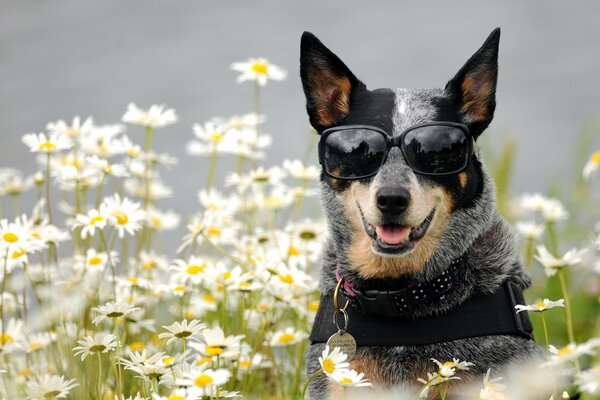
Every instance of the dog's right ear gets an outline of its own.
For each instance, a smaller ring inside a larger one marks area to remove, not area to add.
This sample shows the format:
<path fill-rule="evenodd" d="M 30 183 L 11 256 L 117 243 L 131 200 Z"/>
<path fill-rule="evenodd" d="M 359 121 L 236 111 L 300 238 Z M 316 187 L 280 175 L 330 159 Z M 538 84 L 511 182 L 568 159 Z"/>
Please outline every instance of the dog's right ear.
<path fill-rule="evenodd" d="M 341 60 L 322 43 L 316 36 L 309 32 L 304 32 L 301 39 L 300 73 L 306 100 L 306 106 L 312 126 L 319 132 L 338 123 L 349 114 L 351 97 L 353 92 L 361 83 Z"/>

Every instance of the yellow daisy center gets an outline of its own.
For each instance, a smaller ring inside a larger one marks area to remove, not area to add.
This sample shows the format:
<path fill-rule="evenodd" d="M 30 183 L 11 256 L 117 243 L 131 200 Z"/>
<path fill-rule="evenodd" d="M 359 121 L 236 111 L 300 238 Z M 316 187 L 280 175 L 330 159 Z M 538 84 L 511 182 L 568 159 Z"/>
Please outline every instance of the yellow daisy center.
<path fill-rule="evenodd" d="M 540 303 L 536 303 L 535 306 L 539 308 L 546 308 L 546 304 L 543 302 L 538 302 Z"/>
<path fill-rule="evenodd" d="M 239 362 L 239 367 L 242 368 L 249 368 L 251 365 L 251 361 L 249 360 L 244 360 Z"/>
<path fill-rule="evenodd" d="M 211 356 L 220 355 L 223 353 L 223 349 L 221 347 L 213 346 L 207 346 L 205 350 L 206 353 Z"/>
<path fill-rule="evenodd" d="M 311 301 L 310 303 L 309 301 L 308 307 L 309 311 L 317 312 L 319 305 L 319 301 Z"/>
<path fill-rule="evenodd" d="M 444 363 L 443 362 L 442 367 L 450 367 L 454 365 L 454 362 L 450 361 Z"/>
<path fill-rule="evenodd" d="M 564 356 L 569 354 L 574 350 L 568 346 L 567 346 L 558 350 L 558 355 L 560 356 Z"/>
<path fill-rule="evenodd" d="M 339 384 L 343 385 L 347 385 L 353 383 L 352 379 L 345 377 L 338 381 Z"/>
<path fill-rule="evenodd" d="M 13 243 L 19 240 L 18 236 L 15 233 L 9 232 L 8 232 L 3 235 L 3 239 L 8 242 Z"/>
<path fill-rule="evenodd" d="M 217 227 L 209 227 L 207 230 L 207 234 L 211 236 L 217 236 L 221 234 L 221 229 Z"/>
<path fill-rule="evenodd" d="M 293 342 L 296 338 L 294 334 L 289 333 L 285 333 L 281 335 L 278 340 L 279 343 L 285 344 Z"/>
<path fill-rule="evenodd" d="M 279 274 L 278 276 L 281 281 L 285 283 L 292 284 L 294 281 L 294 279 L 292 275 L 291 274 L 287 274 L 285 275 Z"/>
<path fill-rule="evenodd" d="M 98 265 L 102 263 L 102 259 L 98 256 L 93 256 L 95 257 L 91 257 L 88 262 L 91 265 Z"/>
<path fill-rule="evenodd" d="M 213 296 L 209 294 L 205 294 L 203 297 L 203 299 L 205 302 L 214 303 L 216 302 L 216 298 Z"/>
<path fill-rule="evenodd" d="M 155 216 L 153 216 L 150 218 L 150 222 L 153 226 L 157 227 L 161 227 L 162 225 L 162 221 L 159 217 Z"/>
<path fill-rule="evenodd" d="M 39 148 L 40 151 L 53 151 L 57 148 L 55 144 L 49 141 L 45 141 L 47 142 L 40 143 Z"/>
<path fill-rule="evenodd" d="M 118 223 L 122 225 L 127 224 L 129 220 L 127 214 L 126 214 L 122 211 L 115 211 L 114 213 L 113 211 L 113 216 L 116 218 Z"/>
<path fill-rule="evenodd" d="M 290 246 L 288 249 L 288 255 L 291 256 L 296 256 L 300 254 L 299 250 L 295 247 L 294 246 Z"/>
<path fill-rule="evenodd" d="M 227 280 L 231 278 L 231 272 L 227 271 L 223 273 L 223 280 Z"/>
<path fill-rule="evenodd" d="M 199 367 L 200 366 L 204 364 L 212 362 L 212 358 L 208 357 L 201 357 L 203 358 L 199 358 L 196 363 Z"/>
<path fill-rule="evenodd" d="M 131 351 L 140 351 L 144 349 L 145 347 L 144 343 L 139 341 L 137 341 L 132 343 L 131 343 L 130 347 Z"/>
<path fill-rule="evenodd" d="M 221 132 L 213 132 L 212 134 L 211 132 L 210 138 L 213 142 L 217 142 L 217 143 L 222 141 L 223 137 L 223 133 Z"/>
<path fill-rule="evenodd" d="M 175 360 L 173 356 L 169 356 L 162 360 L 162 361 L 164 365 L 171 365 Z"/>
<path fill-rule="evenodd" d="M 266 311 L 270 308 L 268 304 L 262 303 L 257 306 L 257 310 L 260 312 L 262 312 Z"/>
<path fill-rule="evenodd" d="M 263 74 L 263 75 L 267 74 L 269 67 L 269 65 L 263 62 L 257 61 L 259 62 L 254 62 L 251 67 L 251 70 L 256 73 L 259 74 Z"/>
<path fill-rule="evenodd" d="M 150 270 L 155 268 L 156 264 L 154 261 L 151 260 L 143 263 L 142 265 L 145 270 Z"/>
<path fill-rule="evenodd" d="M 139 279 L 136 277 L 128 277 L 126 280 L 129 282 L 134 285 L 138 285 L 139 283 Z"/>
<path fill-rule="evenodd" d="M 38 341 L 37 341 L 29 344 L 29 349 L 33 351 L 36 350 L 37 350 L 43 347 L 43 343 Z"/>
<path fill-rule="evenodd" d="M 12 259 L 17 259 L 22 256 L 26 254 L 27 252 L 24 248 L 20 248 L 20 249 L 14 251 L 11 256 Z"/>
<path fill-rule="evenodd" d="M 202 374 L 198 375 L 194 380 L 195 385 L 197 386 L 204 387 L 212 384 L 214 380 L 210 375 L 206 374 Z"/>
<path fill-rule="evenodd" d="M 196 275 L 199 273 L 203 272 L 205 269 L 205 265 L 201 265 L 193 264 L 194 265 L 189 265 L 186 270 L 186 273 L 190 275 Z"/>
<path fill-rule="evenodd" d="M 329 373 L 333 373 L 335 366 L 334 362 L 330 359 L 325 359 L 323 362 L 323 368 L 325 372 Z"/>
<path fill-rule="evenodd" d="M 91 217 L 90 223 L 91 225 L 95 225 L 97 223 L 104 221 L 104 217 L 103 217 L 99 215 L 92 218 Z"/>
<path fill-rule="evenodd" d="M 4 333 L 4 334 L 0 336 L 0 344 L 12 343 L 14 341 L 13 337 L 9 334 L 8 333 Z"/>
<path fill-rule="evenodd" d="M 176 292 L 184 292 L 185 290 L 185 286 L 181 285 L 179 285 L 174 288 L 175 293 Z"/>
<path fill-rule="evenodd" d="M 20 370 L 16 373 L 20 376 L 29 376 L 33 374 L 33 370 L 26 368 Z"/>
<path fill-rule="evenodd" d="M 186 399 L 182 396 L 176 395 L 171 395 L 166 399 L 169 400 L 184 400 Z"/>
<path fill-rule="evenodd" d="M 591 162 L 596 164 L 600 164 L 600 151 L 596 151 L 591 157 Z"/>

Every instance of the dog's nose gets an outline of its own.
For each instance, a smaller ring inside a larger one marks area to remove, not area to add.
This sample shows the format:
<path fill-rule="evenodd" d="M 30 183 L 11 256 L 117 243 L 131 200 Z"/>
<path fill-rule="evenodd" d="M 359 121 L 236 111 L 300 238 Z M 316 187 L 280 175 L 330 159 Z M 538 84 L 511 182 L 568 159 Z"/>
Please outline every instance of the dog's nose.
<path fill-rule="evenodd" d="M 376 196 L 377 205 L 380 211 L 385 214 L 400 214 L 406 210 L 410 201 L 410 194 L 408 190 L 402 187 L 391 187 L 382 187 L 377 191 Z"/>

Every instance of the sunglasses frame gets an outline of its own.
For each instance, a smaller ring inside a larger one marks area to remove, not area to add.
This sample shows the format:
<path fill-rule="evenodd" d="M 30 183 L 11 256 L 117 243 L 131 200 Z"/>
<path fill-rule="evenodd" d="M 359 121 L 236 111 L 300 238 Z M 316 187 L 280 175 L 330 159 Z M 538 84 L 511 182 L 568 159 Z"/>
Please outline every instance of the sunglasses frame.
<path fill-rule="evenodd" d="M 333 179 L 349 181 L 368 178 L 376 175 L 385 163 L 390 152 L 393 147 L 399 147 L 408 166 L 417 174 L 428 176 L 444 176 L 457 174 L 467 169 L 470 163 L 471 157 L 474 151 L 474 139 L 466 125 L 458 123 L 445 121 L 429 122 L 414 125 L 404 130 L 397 136 L 392 136 L 382 129 L 374 126 L 366 125 L 344 125 L 332 127 L 325 130 L 320 134 L 321 137 L 318 146 L 318 150 L 319 162 L 325 175 Z M 426 127 L 429 126 L 447 126 L 460 129 L 465 134 L 467 141 L 467 152 L 468 156 L 464 165 L 456 171 L 440 173 L 430 173 L 418 171 L 411 166 L 407 160 L 403 143 L 404 136 L 409 132 L 418 128 Z M 362 176 L 352 177 L 338 177 L 328 172 L 324 166 L 324 150 L 325 142 L 328 136 L 333 133 L 353 129 L 365 129 L 377 132 L 385 138 L 387 147 L 381 163 L 373 173 Z"/>

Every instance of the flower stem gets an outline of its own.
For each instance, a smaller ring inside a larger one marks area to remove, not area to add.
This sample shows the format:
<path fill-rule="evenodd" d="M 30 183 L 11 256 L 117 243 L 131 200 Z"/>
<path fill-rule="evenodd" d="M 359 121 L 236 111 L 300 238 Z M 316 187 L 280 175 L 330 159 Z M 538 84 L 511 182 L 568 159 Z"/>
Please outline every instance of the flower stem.
<path fill-rule="evenodd" d="M 146 126 L 145 146 L 145 152 L 150 152 L 152 149 L 153 131 L 152 126 Z"/>
<path fill-rule="evenodd" d="M 6 288 L 6 282 L 8 278 L 7 268 L 7 264 L 9 252 L 8 247 L 4 258 L 3 269 L 2 283 L 0 297 L 0 322 L 2 330 L 0 334 L 0 345 L 4 346 L 5 331 L 4 308 L 5 301 L 4 296 Z"/>
<path fill-rule="evenodd" d="M 210 155 L 210 160 L 207 179 L 206 187 L 209 188 L 213 187 L 216 174 L 217 158 L 217 154 L 216 150 L 213 150 Z"/>
<path fill-rule="evenodd" d="M 546 346 L 547 351 L 549 347 L 549 339 L 546 321 L 543 312 L 540 312 L 542 322 L 544 333 L 546 345 Z"/>
<path fill-rule="evenodd" d="M 313 374 L 308 378 L 303 387 L 301 398 L 301 400 L 304 400 L 308 387 L 312 380 L 314 380 L 317 376 L 323 372 L 323 370 L 324 369 L 320 368 Z"/>
<path fill-rule="evenodd" d="M 558 271 L 558 275 L 563 296 L 565 300 L 565 310 L 567 322 L 568 338 L 571 343 L 575 343 L 571 310 L 571 306 L 569 297 L 568 292 L 567 282 L 566 281 L 564 267 Z"/>
<path fill-rule="evenodd" d="M 108 246 L 104 233 L 101 229 L 100 231 L 100 235 L 103 245 L 104 249 L 107 254 L 108 259 L 112 274 L 112 283 L 113 295 L 114 301 L 117 301 L 116 284 L 116 273 L 114 264 L 112 260 L 111 251 L 109 247 Z"/>
<path fill-rule="evenodd" d="M 49 153 L 47 154 L 46 167 L 46 205 L 48 217 L 48 220 L 49 224 L 52 224 L 52 217 L 50 199 L 50 161 L 51 154 Z"/>
<path fill-rule="evenodd" d="M 98 400 L 102 399 L 102 365 L 101 352 L 97 350 L 98 362 L 98 375 L 97 384 Z"/>

